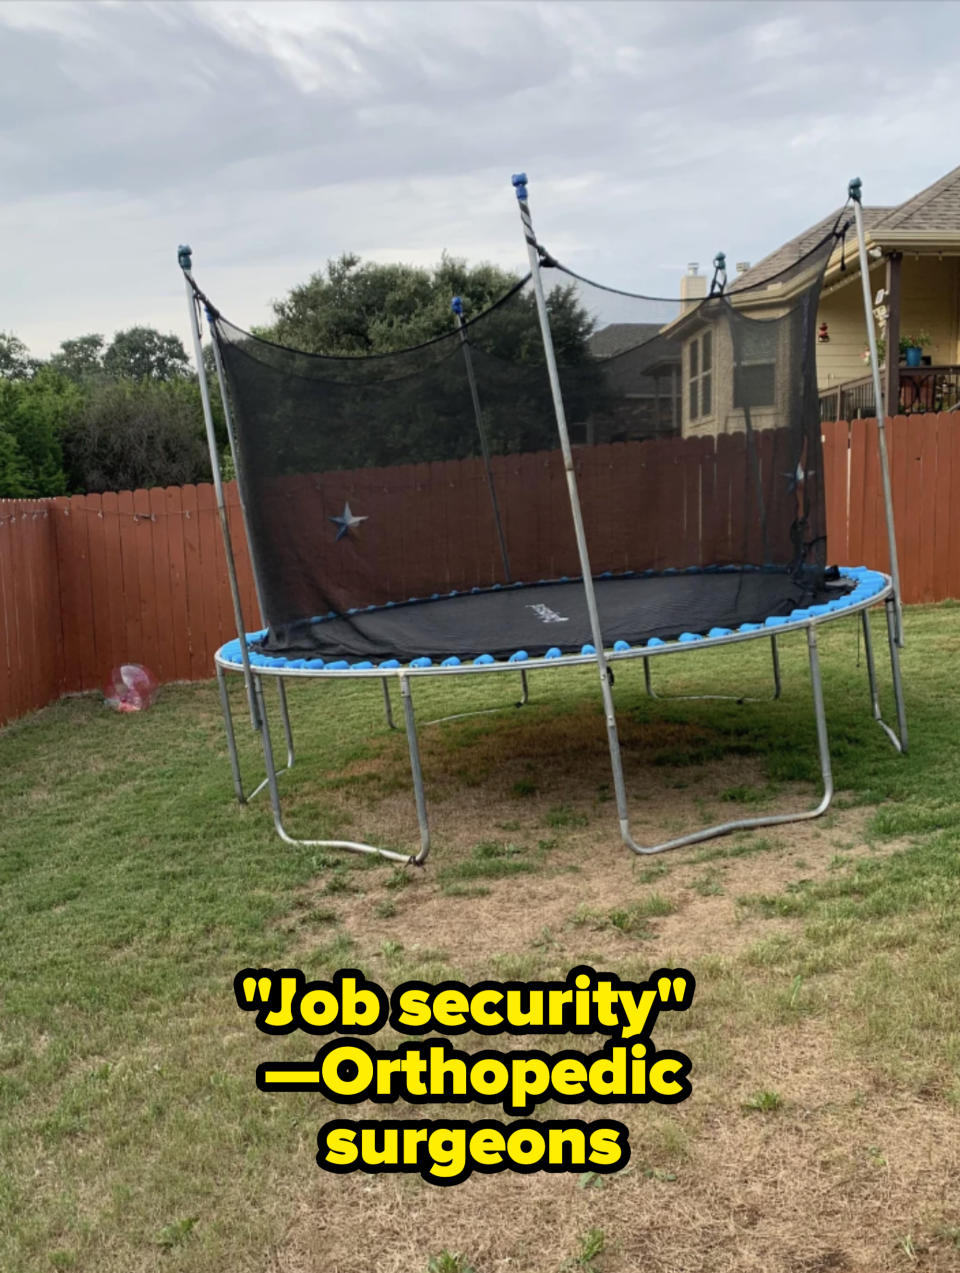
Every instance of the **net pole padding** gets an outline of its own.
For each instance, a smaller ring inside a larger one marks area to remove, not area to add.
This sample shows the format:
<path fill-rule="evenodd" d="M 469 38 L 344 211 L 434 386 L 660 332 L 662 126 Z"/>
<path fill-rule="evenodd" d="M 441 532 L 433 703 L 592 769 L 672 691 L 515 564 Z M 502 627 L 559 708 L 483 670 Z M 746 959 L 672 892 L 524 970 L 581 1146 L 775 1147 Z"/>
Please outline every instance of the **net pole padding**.
<path fill-rule="evenodd" d="M 505 581 L 509 583 L 513 581 L 506 541 L 491 463 L 491 458 L 476 381 L 469 341 L 467 337 L 462 300 L 459 296 L 452 299 L 451 308 L 455 316 L 465 363 L 466 372 L 482 454 L 495 524 L 505 575 Z"/>
<path fill-rule="evenodd" d="M 259 574 L 252 550 L 252 541 L 246 506 L 240 479 L 240 466 L 238 458 L 233 421 L 220 349 L 215 326 L 215 315 L 209 307 L 204 307 L 210 333 L 215 367 L 232 461 L 237 479 L 237 489 L 243 523 L 250 549 L 250 560 L 254 583 L 262 624 L 266 623 L 266 614 Z"/>
<path fill-rule="evenodd" d="M 879 455 L 881 470 L 891 574 L 894 590 L 897 644 L 901 649 L 904 644 L 900 580 L 890 473 L 886 435 L 886 411 L 879 368 L 876 332 L 862 209 L 862 182 L 858 177 L 849 182 L 848 193 L 853 205 L 858 247 L 868 344 L 875 397 Z M 887 350 L 887 357 L 891 356 L 892 351 Z"/>
<path fill-rule="evenodd" d="M 252 727 L 259 732 L 261 719 L 256 697 L 246 640 L 246 633 L 230 530 L 226 510 L 209 390 L 203 360 L 202 343 L 197 311 L 197 290 L 192 277 L 192 254 L 189 246 L 181 245 L 178 249 L 178 262 L 184 276 L 194 351 L 214 487 L 231 593 Z"/>
<path fill-rule="evenodd" d="M 639 850 L 630 833 L 627 799 L 609 669 L 607 665 L 574 465 L 541 273 L 539 247 L 534 233 L 529 205 L 526 174 L 514 174 L 511 180 L 516 193 L 534 288 L 544 351 L 562 455 L 596 663 L 599 671 L 621 837 L 629 848 Z"/>

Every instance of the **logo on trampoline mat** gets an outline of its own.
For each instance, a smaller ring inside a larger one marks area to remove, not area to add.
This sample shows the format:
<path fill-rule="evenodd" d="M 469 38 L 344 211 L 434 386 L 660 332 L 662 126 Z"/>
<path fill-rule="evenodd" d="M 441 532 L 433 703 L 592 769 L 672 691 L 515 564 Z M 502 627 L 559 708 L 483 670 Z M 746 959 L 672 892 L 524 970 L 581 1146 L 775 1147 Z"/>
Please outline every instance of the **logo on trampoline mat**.
<path fill-rule="evenodd" d="M 560 623 L 569 621 L 568 617 L 560 615 L 543 603 L 529 604 L 526 607 L 531 609 L 543 623 Z"/>

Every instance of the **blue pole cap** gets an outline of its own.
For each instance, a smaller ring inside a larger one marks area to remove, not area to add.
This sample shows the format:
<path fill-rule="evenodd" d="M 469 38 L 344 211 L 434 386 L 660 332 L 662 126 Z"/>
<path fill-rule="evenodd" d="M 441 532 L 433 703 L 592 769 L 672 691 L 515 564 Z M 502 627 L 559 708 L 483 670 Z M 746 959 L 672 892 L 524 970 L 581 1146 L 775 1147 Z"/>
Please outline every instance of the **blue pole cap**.
<path fill-rule="evenodd" d="M 515 189 L 518 200 L 525 201 L 527 198 L 527 177 L 526 172 L 512 175 L 512 184 Z"/>
<path fill-rule="evenodd" d="M 451 308 L 454 314 L 458 316 L 462 316 L 464 311 L 462 297 L 456 296 L 452 298 L 451 304 Z"/>
<path fill-rule="evenodd" d="M 848 194 L 851 199 L 858 203 L 861 201 L 862 187 L 862 180 L 858 177 L 850 180 L 848 188 Z"/>
<path fill-rule="evenodd" d="M 180 268 L 185 271 L 191 270 L 192 266 L 192 248 L 188 245 L 179 245 L 177 252 L 177 257 Z"/>
<path fill-rule="evenodd" d="M 724 252 L 718 252 L 715 257 L 713 263 L 715 268 L 719 270 L 725 270 L 725 264 L 726 258 Z"/>

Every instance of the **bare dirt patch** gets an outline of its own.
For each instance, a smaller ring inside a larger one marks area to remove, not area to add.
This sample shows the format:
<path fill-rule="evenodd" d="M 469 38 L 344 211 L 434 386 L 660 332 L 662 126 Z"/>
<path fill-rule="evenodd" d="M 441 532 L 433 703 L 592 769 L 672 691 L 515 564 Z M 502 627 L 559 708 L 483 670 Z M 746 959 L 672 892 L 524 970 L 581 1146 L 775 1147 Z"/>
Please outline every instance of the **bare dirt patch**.
<path fill-rule="evenodd" d="M 437 847 L 424 868 L 404 868 L 409 884 L 388 891 L 379 876 L 357 873 L 354 882 L 362 891 L 330 899 L 346 931 L 371 952 L 385 942 L 456 952 L 457 965 L 488 974 L 492 957 L 547 947 L 555 958 L 613 960 L 641 949 L 655 962 L 667 957 L 692 966 L 706 954 L 733 955 L 775 932 L 789 931 L 797 921 L 765 918 L 745 911 L 737 900 L 746 895 L 779 893 L 790 883 L 823 879 L 846 861 L 896 850 L 896 842 L 873 848 L 865 841 L 864 828 L 871 811 L 859 808 L 831 813 L 827 819 L 789 825 L 640 858 L 621 845 L 610 804 L 582 813 L 589 826 L 558 832 L 550 826 L 542 803 L 530 808 L 527 801 L 500 821 L 478 794 L 470 791 L 455 809 L 447 801 L 437 806 L 434 822 Z M 475 880 L 481 896 L 449 895 L 438 877 L 476 841 L 478 825 L 503 842 L 528 846 L 534 869 L 500 878 Z M 632 931 L 620 931 L 610 917 L 643 905 L 654 894 L 674 909 L 671 914 L 649 916 Z M 677 793 L 667 789 L 647 798 L 643 823 L 655 829 L 658 815 L 677 821 Z M 394 794 L 379 804 L 371 825 L 395 831 L 404 800 Z M 800 790 L 780 795 L 782 804 L 809 802 L 809 793 Z M 389 895 L 397 913 L 384 917 L 378 910 Z M 321 879 L 306 895 L 316 898 L 326 885 Z M 556 846 L 537 854 L 537 845 L 554 841 Z"/>

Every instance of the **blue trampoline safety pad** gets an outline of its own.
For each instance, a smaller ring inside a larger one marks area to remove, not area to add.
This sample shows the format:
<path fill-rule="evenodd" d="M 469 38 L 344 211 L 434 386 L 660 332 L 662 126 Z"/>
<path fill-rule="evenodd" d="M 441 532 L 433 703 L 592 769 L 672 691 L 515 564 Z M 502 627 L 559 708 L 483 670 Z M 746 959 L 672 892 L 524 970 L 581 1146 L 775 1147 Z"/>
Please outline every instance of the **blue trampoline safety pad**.
<path fill-rule="evenodd" d="M 435 659 L 424 653 L 409 658 L 289 657 L 266 653 L 259 647 L 268 635 L 264 630 L 246 635 L 249 663 L 255 668 L 308 672 L 393 672 L 403 668 L 417 669 L 521 665 L 538 658 L 552 662 L 569 658 L 581 662 L 595 653 L 592 643 L 576 640 L 564 644 L 566 616 L 551 609 L 554 619 L 548 624 L 554 642 L 532 653 L 523 647 L 507 653 L 472 652 L 469 633 L 464 632 L 463 653 Z M 695 645 L 701 648 L 715 641 L 764 632 L 774 635 L 781 629 L 825 619 L 866 604 L 883 592 L 889 581 L 885 575 L 862 566 L 839 568 L 840 580 L 832 598 L 764 617 L 732 627 L 715 624 L 698 631 L 684 630 L 669 639 L 655 634 L 633 642 L 622 637 L 604 643 L 609 655 L 621 656 L 671 645 Z M 238 638 L 223 644 L 216 657 L 222 665 L 242 667 L 242 651 Z M 379 613 L 402 610 L 406 605 L 419 604 L 415 598 L 401 605 L 376 607 Z M 541 612 L 546 603 L 537 601 L 526 608 Z M 692 572 L 670 572 L 674 578 L 689 578 Z M 426 599 L 427 603 L 445 604 L 447 597 Z M 486 591 L 503 595 L 513 589 L 491 589 Z M 563 580 L 565 590 L 580 581 Z M 598 580 L 597 589 L 599 597 L 602 580 Z"/>

